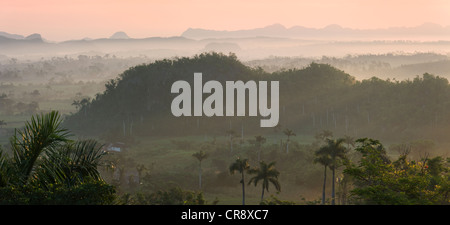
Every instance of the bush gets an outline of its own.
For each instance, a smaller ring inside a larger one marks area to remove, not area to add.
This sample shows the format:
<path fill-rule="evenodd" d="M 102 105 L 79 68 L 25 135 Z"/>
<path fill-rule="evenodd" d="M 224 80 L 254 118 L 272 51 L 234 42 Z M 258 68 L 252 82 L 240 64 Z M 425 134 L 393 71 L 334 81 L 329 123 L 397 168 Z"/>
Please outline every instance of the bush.
<path fill-rule="evenodd" d="M 51 185 L 48 191 L 31 185 L 17 186 L 7 186 L 0 189 L 0 204 L 5 205 L 106 205 L 113 204 L 115 200 L 115 191 L 114 187 L 102 181 L 91 181 L 70 187 L 58 185 Z"/>
<path fill-rule="evenodd" d="M 203 196 L 203 192 L 197 192 L 184 190 L 179 187 L 175 187 L 168 190 L 162 190 L 152 193 L 138 193 L 134 196 L 124 195 L 122 201 L 123 204 L 142 205 L 206 205 L 207 203 Z"/>

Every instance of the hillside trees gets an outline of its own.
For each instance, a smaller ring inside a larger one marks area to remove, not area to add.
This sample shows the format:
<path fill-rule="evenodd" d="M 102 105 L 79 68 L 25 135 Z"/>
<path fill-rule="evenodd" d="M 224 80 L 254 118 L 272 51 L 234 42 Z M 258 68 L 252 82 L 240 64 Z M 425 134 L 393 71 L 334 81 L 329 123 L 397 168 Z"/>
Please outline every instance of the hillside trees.
<path fill-rule="evenodd" d="M 410 160 L 406 154 L 400 155 L 397 160 L 391 161 L 387 155 L 383 146 L 379 141 L 371 139 L 366 138 L 357 140 L 357 147 L 354 149 L 359 153 L 361 157 L 359 161 L 349 163 L 345 168 L 344 173 L 352 177 L 354 187 L 351 191 L 353 201 L 358 204 L 377 204 L 404 205 L 449 204 L 450 200 L 450 189 L 448 163 L 442 157 L 424 158 L 419 161 Z"/>
<path fill-rule="evenodd" d="M 298 134 L 313 135 L 319 130 L 331 130 L 335 135 L 366 136 L 387 139 L 412 138 L 432 138 L 445 139 L 446 124 L 450 122 L 450 89 L 447 79 L 426 73 L 411 80 L 383 80 L 375 77 L 359 81 L 348 74 L 329 65 L 313 63 L 303 69 L 291 69 L 268 73 L 258 69 L 254 69 L 244 65 L 233 55 L 225 55 L 217 53 L 204 53 L 190 58 L 186 57 L 160 60 L 130 68 L 122 73 L 118 78 L 110 80 L 105 86 L 106 90 L 78 109 L 77 113 L 67 118 L 65 125 L 77 132 L 89 133 L 104 132 L 110 130 L 126 130 L 125 135 L 129 135 L 131 130 L 133 135 L 149 135 L 196 134 L 215 133 L 219 130 L 230 129 L 246 122 L 246 134 L 253 135 L 259 134 L 264 135 L 270 131 L 261 129 L 258 125 L 257 118 L 245 116 L 238 120 L 222 117 L 173 117 L 170 110 L 171 101 L 175 97 L 170 92 L 171 85 L 178 80 L 185 80 L 192 85 L 194 72 L 202 72 L 205 80 L 216 80 L 220 82 L 240 80 L 244 81 L 276 80 L 280 82 L 280 123 L 287 124 Z"/>

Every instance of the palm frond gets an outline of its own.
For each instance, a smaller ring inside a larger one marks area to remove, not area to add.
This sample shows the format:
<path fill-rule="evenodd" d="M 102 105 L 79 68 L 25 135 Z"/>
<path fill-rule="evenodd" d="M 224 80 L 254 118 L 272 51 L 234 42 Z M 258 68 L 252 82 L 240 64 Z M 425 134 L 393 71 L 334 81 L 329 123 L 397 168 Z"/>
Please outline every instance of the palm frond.
<path fill-rule="evenodd" d="M 51 113 L 32 116 L 31 121 L 27 121 L 24 128 L 21 130 L 16 130 L 15 134 L 10 140 L 13 153 L 14 164 L 17 168 L 21 182 L 27 182 L 36 165 L 35 164 L 38 159 L 45 150 L 51 148 L 68 141 L 69 132 L 66 129 L 60 128 L 61 119 L 59 113 L 55 111 L 49 112 Z"/>
<path fill-rule="evenodd" d="M 244 171 L 249 169 L 250 165 L 249 164 L 248 159 L 243 159 L 237 158 L 235 162 L 231 164 L 229 168 L 230 174 L 234 174 L 235 171 L 238 171 L 239 173 L 243 173 Z"/>
<path fill-rule="evenodd" d="M 71 186 L 82 182 L 87 177 L 98 180 L 102 179 L 97 168 L 99 166 L 101 157 L 106 153 L 101 150 L 101 146 L 94 140 L 82 140 L 84 141 L 79 141 L 55 148 L 49 149 L 47 155 L 44 159 L 38 174 L 38 176 L 42 186 L 54 183 L 59 183 Z"/>
<path fill-rule="evenodd" d="M 280 185 L 278 181 L 278 177 L 280 173 L 275 167 L 276 162 L 272 162 L 268 164 L 261 160 L 259 168 L 253 168 L 249 170 L 249 174 L 255 174 L 255 176 L 251 177 L 251 178 L 248 183 L 249 184 L 253 183 L 256 187 L 260 180 L 261 182 L 262 180 L 263 189 L 264 189 L 268 190 L 269 186 L 269 182 L 275 185 L 276 189 L 278 190 L 280 189 Z"/>

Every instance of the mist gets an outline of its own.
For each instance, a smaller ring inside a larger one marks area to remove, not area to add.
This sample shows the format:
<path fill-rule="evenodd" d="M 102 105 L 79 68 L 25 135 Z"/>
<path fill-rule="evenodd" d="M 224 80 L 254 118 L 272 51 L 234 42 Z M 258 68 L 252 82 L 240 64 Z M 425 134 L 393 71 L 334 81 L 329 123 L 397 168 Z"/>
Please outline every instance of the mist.
<path fill-rule="evenodd" d="M 64 127 L 71 131 L 77 139 L 90 138 L 97 140 L 108 153 L 104 160 L 117 170 L 99 169 L 105 181 L 116 188 L 120 199 L 130 193 L 132 201 L 120 200 L 121 204 L 169 204 L 155 199 L 161 190 L 175 197 L 176 193 L 203 194 L 207 204 L 241 204 L 240 176 L 230 174 L 230 167 L 238 159 L 248 159 L 252 168 L 263 167 L 259 162 L 276 162 L 272 166 L 280 172 L 279 183 L 282 187 L 280 192 L 275 184 L 261 200 L 260 184 L 246 186 L 247 204 L 369 204 L 373 199 L 350 199 L 349 186 L 339 183 L 338 197 L 322 199 L 322 186 L 327 188 L 326 196 L 330 196 L 331 182 L 323 184 L 323 165 L 317 162 L 319 149 L 342 137 L 348 140 L 340 145 L 346 147 L 354 163 L 362 159 L 356 149 L 383 143 L 379 148 L 392 161 L 403 159 L 426 163 L 434 157 L 448 157 L 450 144 L 446 135 L 449 131 L 450 73 L 450 28 L 428 24 L 411 28 L 399 28 L 360 30 L 331 25 L 319 30 L 298 26 L 289 28 L 276 24 L 261 28 L 233 31 L 220 31 L 201 29 L 188 29 L 177 37 L 132 38 L 124 32 L 117 32 L 109 37 L 55 42 L 36 34 L 25 36 L 0 32 L 0 146 L 9 154 L 13 153 L 9 141 L 31 116 L 56 110 L 62 114 Z M 184 80 L 193 87 L 194 72 L 203 72 L 203 80 L 215 80 L 219 83 L 234 80 L 280 81 L 279 126 L 268 128 L 259 127 L 259 118 L 243 117 L 174 117 L 170 111 L 170 103 L 174 96 L 169 87 L 177 80 Z M 340 182 L 346 175 L 343 162 L 335 172 Z M 146 201 L 137 197 L 139 193 L 150 196 Z M 348 163 L 346 168 L 355 169 Z"/>

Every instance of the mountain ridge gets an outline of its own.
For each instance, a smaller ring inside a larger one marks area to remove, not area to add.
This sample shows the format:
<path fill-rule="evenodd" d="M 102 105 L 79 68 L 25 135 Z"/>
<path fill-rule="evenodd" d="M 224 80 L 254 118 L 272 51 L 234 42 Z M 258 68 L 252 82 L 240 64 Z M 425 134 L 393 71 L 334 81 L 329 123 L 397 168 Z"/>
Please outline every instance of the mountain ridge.
<path fill-rule="evenodd" d="M 384 28 L 368 29 L 348 28 L 338 24 L 330 24 L 321 28 L 315 28 L 298 25 L 287 27 L 279 23 L 276 23 L 262 27 L 234 30 L 218 30 L 199 28 L 188 28 L 179 35 L 174 37 L 181 37 L 199 40 L 200 39 L 229 38 L 269 37 L 280 38 L 319 38 L 330 39 L 338 37 L 354 37 L 357 39 L 362 37 L 367 38 L 382 38 L 388 36 L 409 36 L 413 35 L 430 36 L 435 35 L 450 38 L 450 25 L 444 26 L 434 23 L 427 22 L 416 26 L 408 27 L 402 26 Z M 137 38 L 129 37 L 125 31 L 118 31 L 109 37 L 97 38 L 87 38 L 81 39 L 87 41 L 103 39 L 125 39 L 136 40 L 153 38 L 157 37 L 164 38 L 160 36 Z M 39 35 L 42 40 L 46 40 L 40 34 L 36 33 L 27 36 L 19 34 L 14 34 L 4 31 L 0 31 L 0 36 L 10 39 L 19 40 L 27 39 L 27 37 Z M 60 43 L 70 41 L 76 41 L 79 39 L 70 39 L 57 42 Z"/>
<path fill-rule="evenodd" d="M 196 39 L 217 38 L 238 38 L 262 36 L 290 38 L 322 38 L 327 39 L 339 37 L 356 38 L 371 38 L 394 37 L 407 37 L 412 35 L 429 36 L 434 36 L 450 37 L 450 26 L 443 26 L 433 23 L 426 23 L 412 27 L 394 27 L 375 29 L 363 29 L 347 28 L 337 24 L 331 24 L 321 28 L 311 28 L 297 25 L 289 28 L 277 23 L 263 27 L 250 29 L 232 30 L 215 30 L 199 28 L 189 28 L 183 32 L 182 32 L 180 36 Z"/>

